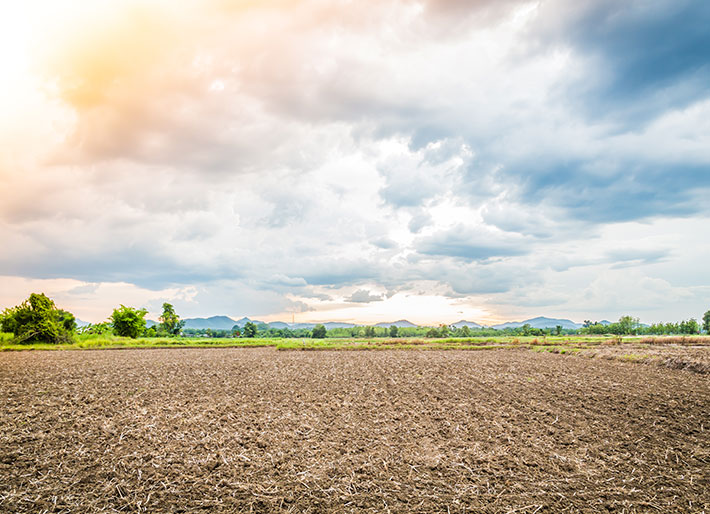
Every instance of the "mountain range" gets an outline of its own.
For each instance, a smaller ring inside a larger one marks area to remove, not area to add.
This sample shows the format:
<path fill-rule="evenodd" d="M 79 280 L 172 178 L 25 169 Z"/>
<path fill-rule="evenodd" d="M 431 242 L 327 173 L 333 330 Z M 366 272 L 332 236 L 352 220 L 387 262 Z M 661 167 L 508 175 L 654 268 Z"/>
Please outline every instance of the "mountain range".
<path fill-rule="evenodd" d="M 243 328 L 248 321 L 256 324 L 267 324 L 270 328 L 279 329 L 312 329 L 318 323 L 289 323 L 278 321 L 268 323 L 246 317 L 235 320 L 227 316 L 214 316 L 207 318 L 185 318 L 185 328 L 194 329 L 230 330 L 236 325 Z M 584 325 L 565 319 L 537 317 L 522 321 L 508 322 L 489 327 L 500 330 L 507 328 L 519 328 L 526 324 L 534 328 L 554 328 L 559 325 L 566 329 L 578 329 Z M 418 325 L 403 319 L 391 322 L 380 322 L 373 326 L 387 328 L 393 325 L 402 328 L 417 327 Z M 350 328 L 364 325 L 342 322 L 324 322 L 323 325 L 329 330 L 335 328 Z M 472 321 L 462 320 L 449 325 L 456 328 L 467 326 L 471 328 L 487 328 L 486 326 Z"/>
<path fill-rule="evenodd" d="M 554 328 L 559 325 L 564 329 L 580 329 L 583 325 L 572 321 L 568 319 L 562 319 L 542 317 L 538 317 L 518 322 L 508 322 L 492 326 L 491 328 L 500 330 L 508 328 L 518 328 L 527 324 L 534 328 L 541 329 L 550 328 Z"/>
<path fill-rule="evenodd" d="M 251 322 L 257 325 L 265 324 L 274 329 L 312 329 L 318 323 L 289 323 L 278 321 L 268 323 L 246 317 L 235 320 L 227 316 L 213 316 L 206 318 L 186 318 L 184 328 L 193 329 L 230 330 L 236 325 L 242 329 L 247 322 Z M 501 330 L 508 328 L 518 328 L 527 324 L 534 328 L 554 328 L 559 325 L 564 329 L 580 329 L 583 325 L 567 319 L 536 317 L 522 321 L 506 322 L 488 327 L 472 321 L 461 320 L 448 326 L 459 328 L 466 326 L 473 329 L 482 328 L 490 328 Z M 419 326 L 403 319 L 391 322 L 381 322 L 374 325 L 375 327 L 388 328 L 393 325 L 399 328 L 411 328 Z M 341 322 L 324 322 L 323 325 L 329 330 L 336 328 L 351 328 L 365 325 Z M 153 320 L 145 320 L 148 328 L 159 323 Z M 90 323 L 77 319 L 77 325 L 81 327 Z M 609 325 L 610 321 L 604 320 L 600 324 Z"/>

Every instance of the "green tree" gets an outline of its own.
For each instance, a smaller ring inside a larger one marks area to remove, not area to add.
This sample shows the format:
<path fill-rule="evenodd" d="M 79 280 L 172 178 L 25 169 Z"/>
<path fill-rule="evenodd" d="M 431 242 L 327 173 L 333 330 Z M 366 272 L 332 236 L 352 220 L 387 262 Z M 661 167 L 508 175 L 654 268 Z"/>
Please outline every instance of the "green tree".
<path fill-rule="evenodd" d="M 16 307 L 5 309 L 0 317 L 3 331 L 14 333 L 17 343 L 26 343 L 37 342 L 54 343 L 71 342 L 71 333 L 77 327 L 73 314 L 57 308 L 52 300 L 43 294 L 32 293 L 28 299 Z"/>
<path fill-rule="evenodd" d="M 426 335 L 427 338 L 435 338 L 439 337 L 439 332 L 436 328 L 432 327 L 427 330 Z"/>
<path fill-rule="evenodd" d="M 250 338 L 254 338 L 256 336 L 257 332 L 257 328 L 255 324 L 251 322 L 248 322 L 244 325 L 243 332 L 244 337 Z"/>
<path fill-rule="evenodd" d="M 112 332 L 113 328 L 109 322 L 103 322 L 96 324 L 90 324 L 80 328 L 76 331 L 80 334 L 103 335 Z"/>
<path fill-rule="evenodd" d="M 694 318 L 689 319 L 691 320 L 685 321 L 680 322 L 680 332 L 683 334 L 696 334 L 699 332 L 700 326 Z"/>
<path fill-rule="evenodd" d="M 110 318 L 113 328 L 114 333 L 119 336 L 125 337 L 136 338 L 145 330 L 146 322 L 144 318 L 147 313 L 146 309 L 136 309 L 122 305 L 114 310 Z"/>
<path fill-rule="evenodd" d="M 706 333 L 710 333 L 710 310 L 706 311 L 702 318 L 703 322 L 703 328 Z"/>
<path fill-rule="evenodd" d="M 617 325 L 617 329 L 615 333 L 619 335 L 632 335 L 636 334 L 637 330 L 640 325 L 639 319 L 628 316 L 622 316 L 617 323 L 613 325 Z"/>
<path fill-rule="evenodd" d="M 371 337 L 375 337 L 375 327 L 371 326 L 366 326 L 364 332 L 364 336 L 369 338 Z"/>
<path fill-rule="evenodd" d="M 325 326 L 321 324 L 318 324 L 313 328 L 312 333 L 312 338 L 317 338 L 321 339 L 326 337 L 327 330 Z"/>
<path fill-rule="evenodd" d="M 559 336 L 560 335 L 561 335 L 563 327 L 560 325 L 556 325 L 555 330 L 555 334 Z"/>
<path fill-rule="evenodd" d="M 185 323 L 176 313 L 174 307 L 169 303 L 163 303 L 163 313 L 159 318 L 161 330 L 171 335 L 179 335 Z"/>
<path fill-rule="evenodd" d="M 394 338 L 398 337 L 399 331 L 398 327 L 395 325 L 391 325 L 389 328 L 389 336 L 393 338 Z"/>
<path fill-rule="evenodd" d="M 464 337 L 466 338 L 471 337 L 471 331 L 468 325 L 464 325 L 459 331 L 459 335 L 460 337 Z"/>

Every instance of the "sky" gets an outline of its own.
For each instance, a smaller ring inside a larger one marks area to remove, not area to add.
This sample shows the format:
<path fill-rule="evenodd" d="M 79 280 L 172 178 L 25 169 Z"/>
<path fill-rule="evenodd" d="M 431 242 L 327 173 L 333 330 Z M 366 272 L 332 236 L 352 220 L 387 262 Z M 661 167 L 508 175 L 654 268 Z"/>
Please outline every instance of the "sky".
<path fill-rule="evenodd" d="M 266 320 L 384 322 L 405 318 L 420 324 L 450 323 L 463 319 L 489 324 L 544 315 L 575 320 L 614 320 L 627 313 L 647 322 L 700 318 L 710 304 L 710 3 L 704 0 L 537 0 L 263 0 L 109 1 L 28 0 L 0 3 L 0 309 L 18 304 L 32 292 L 43 292 L 84 321 L 101 322 L 120 304 L 147 308 L 155 320 L 166 301 L 183 317 L 222 315 Z"/>

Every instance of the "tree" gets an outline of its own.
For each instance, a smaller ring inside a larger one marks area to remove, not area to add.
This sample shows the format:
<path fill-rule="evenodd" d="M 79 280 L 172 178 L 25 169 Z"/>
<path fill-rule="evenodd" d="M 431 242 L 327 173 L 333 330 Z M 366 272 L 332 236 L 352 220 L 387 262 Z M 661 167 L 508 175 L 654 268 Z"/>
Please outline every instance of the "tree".
<path fill-rule="evenodd" d="M 617 323 L 613 325 L 617 325 L 617 329 L 614 333 L 618 335 L 632 335 L 636 334 L 637 330 L 640 325 L 639 319 L 628 316 L 622 316 Z"/>
<path fill-rule="evenodd" d="M 375 337 L 375 328 L 372 326 L 367 326 L 366 328 L 365 326 L 364 336 L 369 338 L 371 337 Z"/>
<path fill-rule="evenodd" d="M 395 325 L 391 325 L 389 328 L 389 336 L 393 338 L 394 338 L 398 337 L 399 333 L 399 330 L 397 326 Z"/>
<path fill-rule="evenodd" d="M 703 319 L 703 328 L 706 333 L 710 333 L 710 310 L 708 310 L 703 316 L 702 321 Z"/>
<path fill-rule="evenodd" d="M 459 336 L 464 337 L 466 338 L 471 337 L 471 331 L 468 325 L 464 325 L 459 331 Z"/>
<path fill-rule="evenodd" d="M 559 336 L 560 335 L 561 335 L 563 327 L 560 325 L 556 325 L 555 330 L 555 334 Z"/>
<path fill-rule="evenodd" d="M 120 308 L 114 309 L 110 318 L 113 328 L 115 334 L 124 337 L 136 338 L 145 330 L 146 322 L 144 318 L 147 313 L 146 309 L 136 309 L 122 305 L 121 304 Z"/>
<path fill-rule="evenodd" d="M 163 314 L 159 317 L 160 323 L 160 329 L 171 335 L 179 335 L 185 323 L 176 313 L 173 306 L 169 303 L 163 303 Z"/>
<path fill-rule="evenodd" d="M 57 308 L 52 300 L 43 294 L 32 293 L 28 299 L 16 307 L 5 309 L 0 317 L 0 322 L 4 331 L 13 333 L 16 339 L 15 343 L 24 343 L 37 342 L 54 343 L 70 342 L 72 332 L 76 327 L 75 317 L 71 313 Z"/>
<path fill-rule="evenodd" d="M 103 322 L 96 324 L 90 324 L 80 328 L 76 331 L 80 334 L 103 335 L 112 332 L 113 328 L 109 322 Z"/>
<path fill-rule="evenodd" d="M 257 328 L 255 324 L 251 322 L 248 322 L 244 325 L 243 332 L 244 337 L 250 338 L 254 338 L 256 336 L 257 332 Z"/>
<path fill-rule="evenodd" d="M 690 320 L 686 321 L 682 321 L 680 324 L 680 332 L 683 334 L 697 334 L 699 331 L 699 325 L 695 319 L 691 318 Z"/>
<path fill-rule="evenodd" d="M 317 338 L 321 339 L 326 337 L 327 330 L 325 326 L 321 324 L 318 324 L 313 328 L 311 337 L 313 338 Z"/>

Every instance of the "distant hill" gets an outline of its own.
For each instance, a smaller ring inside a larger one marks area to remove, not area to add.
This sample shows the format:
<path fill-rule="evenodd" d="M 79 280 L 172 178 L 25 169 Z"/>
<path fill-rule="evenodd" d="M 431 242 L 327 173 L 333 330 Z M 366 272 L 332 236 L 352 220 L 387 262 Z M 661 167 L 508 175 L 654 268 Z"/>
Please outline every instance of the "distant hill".
<path fill-rule="evenodd" d="M 227 316 L 214 316 L 206 318 L 186 318 L 184 328 L 194 329 L 230 330 L 236 325 L 243 328 L 248 321 L 258 325 L 264 322 L 245 317 L 235 320 Z M 490 327 L 499 330 L 507 328 L 519 328 L 528 323 L 532 328 L 554 328 L 559 324 L 565 329 L 577 329 L 583 326 L 568 319 L 561 319 L 542 317 L 538 317 L 521 321 L 507 322 Z M 274 329 L 313 329 L 318 323 L 309 322 L 299 323 L 287 323 L 280 320 L 265 324 Z M 419 326 L 407 320 L 403 319 L 391 322 L 381 322 L 374 325 L 375 327 L 388 328 L 393 325 L 399 328 L 411 328 Z M 329 330 L 336 328 L 349 328 L 365 325 L 334 321 L 321 323 Z M 472 328 L 485 328 L 485 326 L 473 321 L 461 320 L 450 326 L 458 328 L 465 326 Z M 148 328 L 158 322 L 146 319 Z M 610 324 L 605 319 L 601 324 Z"/>
<path fill-rule="evenodd" d="M 418 326 L 412 323 L 407 320 L 400 320 L 392 322 L 384 322 L 378 323 L 373 326 L 377 327 L 388 328 L 391 326 L 395 326 L 399 328 L 410 328 Z"/>
<path fill-rule="evenodd" d="M 335 322 L 324 322 L 326 323 L 321 323 L 329 330 L 335 328 L 351 328 L 357 326 L 351 323 Z"/>
<path fill-rule="evenodd" d="M 288 324 L 288 328 L 293 329 L 312 329 L 317 324 L 313 323 L 294 323 L 292 324 Z"/>
<path fill-rule="evenodd" d="M 227 316 L 213 316 L 208 318 L 188 318 L 184 320 L 185 322 L 184 328 L 189 329 L 201 329 L 224 330 L 231 330 L 235 324 L 239 324 L 238 322 Z"/>
<path fill-rule="evenodd" d="M 274 321 L 276 322 L 272 322 L 268 323 L 269 327 L 275 329 L 280 329 L 289 328 L 290 325 L 287 323 L 279 321 Z"/>
<path fill-rule="evenodd" d="M 467 326 L 470 328 L 484 328 L 483 325 L 477 324 L 479 323 L 468 321 L 462 320 L 450 325 L 453 327 L 457 328 L 461 328 L 465 326 Z"/>
<path fill-rule="evenodd" d="M 249 322 L 256 323 L 247 317 L 242 317 L 241 319 L 234 321 L 233 320 L 233 325 L 237 325 L 241 327 L 243 327 Z"/>
<path fill-rule="evenodd" d="M 499 330 L 510 328 L 519 328 L 527 324 L 534 328 L 542 329 L 547 328 L 554 328 L 558 325 L 562 326 L 565 329 L 577 329 L 582 327 L 582 324 L 576 323 L 567 319 L 561 319 L 542 317 L 538 317 L 518 322 L 507 322 L 490 327 Z"/>

